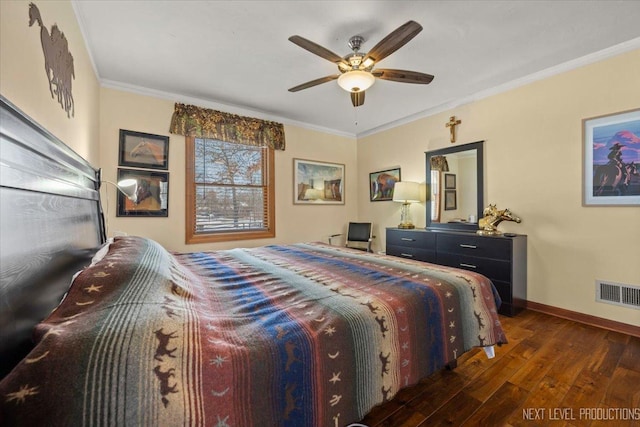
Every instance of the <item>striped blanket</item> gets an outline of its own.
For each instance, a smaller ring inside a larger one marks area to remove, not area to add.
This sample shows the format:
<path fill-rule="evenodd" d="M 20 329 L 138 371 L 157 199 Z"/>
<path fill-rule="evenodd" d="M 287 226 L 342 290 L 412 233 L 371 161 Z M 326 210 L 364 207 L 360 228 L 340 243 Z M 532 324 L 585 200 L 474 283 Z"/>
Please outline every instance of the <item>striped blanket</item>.
<path fill-rule="evenodd" d="M 78 274 L 62 304 L 35 329 L 36 348 L 0 383 L 0 425 L 263 426 L 343 426 L 362 419 L 374 406 L 392 398 L 400 388 L 412 385 L 473 347 L 507 342 L 496 313 L 493 286 L 486 278 L 471 272 L 315 243 L 180 254 L 170 253 L 152 240 L 133 237 L 116 238 L 104 256 Z"/>

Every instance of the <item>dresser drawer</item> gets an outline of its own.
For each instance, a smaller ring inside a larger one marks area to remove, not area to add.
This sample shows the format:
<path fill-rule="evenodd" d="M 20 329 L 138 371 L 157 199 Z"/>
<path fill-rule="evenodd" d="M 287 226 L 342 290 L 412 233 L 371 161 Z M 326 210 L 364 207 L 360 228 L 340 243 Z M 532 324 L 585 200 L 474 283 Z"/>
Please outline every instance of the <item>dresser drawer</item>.
<path fill-rule="evenodd" d="M 435 249 L 436 238 L 434 233 L 417 231 L 412 231 L 392 229 L 387 229 L 386 239 L 387 245 L 398 246 L 421 248 L 428 248 Z"/>
<path fill-rule="evenodd" d="M 463 269 L 473 271 L 481 274 L 492 280 L 511 282 L 511 263 L 508 261 L 486 258 L 475 257 L 438 251 L 436 257 L 436 263 L 439 264 Z"/>
<path fill-rule="evenodd" d="M 510 240 L 501 238 L 485 237 L 474 235 L 450 234 L 439 234 L 437 237 L 437 247 L 436 251 L 439 253 L 443 252 L 470 256 L 496 259 L 503 260 L 511 260 L 512 249 Z"/>
<path fill-rule="evenodd" d="M 436 255 L 434 250 L 425 249 L 405 246 L 399 246 L 387 244 L 386 252 L 388 256 L 389 255 L 422 261 L 426 262 L 430 262 L 434 263 L 436 259 Z"/>

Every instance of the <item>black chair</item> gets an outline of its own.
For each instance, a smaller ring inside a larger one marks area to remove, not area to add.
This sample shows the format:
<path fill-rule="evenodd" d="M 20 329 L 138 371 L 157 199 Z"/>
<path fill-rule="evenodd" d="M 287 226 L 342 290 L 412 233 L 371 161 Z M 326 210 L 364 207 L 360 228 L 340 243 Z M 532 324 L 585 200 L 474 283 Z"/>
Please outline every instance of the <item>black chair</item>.
<path fill-rule="evenodd" d="M 368 222 L 364 223 L 356 222 L 350 222 L 348 225 L 347 235 L 345 243 L 346 247 L 357 249 L 369 252 L 372 252 L 371 246 L 373 238 L 376 238 L 372 234 L 372 223 Z M 334 234 L 329 236 L 329 244 L 332 244 L 332 238 L 343 235 L 341 234 Z"/>

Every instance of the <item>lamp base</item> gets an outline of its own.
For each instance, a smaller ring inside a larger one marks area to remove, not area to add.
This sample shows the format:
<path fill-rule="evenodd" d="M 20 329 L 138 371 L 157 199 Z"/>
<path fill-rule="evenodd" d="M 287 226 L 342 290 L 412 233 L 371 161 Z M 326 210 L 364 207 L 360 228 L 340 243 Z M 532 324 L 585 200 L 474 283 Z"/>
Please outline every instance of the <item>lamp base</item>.
<path fill-rule="evenodd" d="M 415 226 L 412 222 L 412 220 L 410 210 L 410 203 L 408 202 L 404 202 L 402 206 L 401 213 L 401 222 L 398 226 L 399 229 L 413 229 L 416 227 Z"/>
<path fill-rule="evenodd" d="M 398 225 L 399 230 L 400 229 L 414 229 L 415 227 L 415 225 L 410 223 L 402 223 Z"/>

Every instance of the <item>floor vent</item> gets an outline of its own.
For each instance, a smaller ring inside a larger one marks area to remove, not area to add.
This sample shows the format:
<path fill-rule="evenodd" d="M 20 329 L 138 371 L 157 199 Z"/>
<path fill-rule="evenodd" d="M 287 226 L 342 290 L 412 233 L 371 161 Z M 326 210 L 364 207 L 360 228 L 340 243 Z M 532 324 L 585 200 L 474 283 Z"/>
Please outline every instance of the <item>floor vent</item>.
<path fill-rule="evenodd" d="M 640 309 L 640 287 L 616 283 L 600 281 L 596 281 L 596 301 L 600 302 L 613 304 L 638 309 Z"/>

